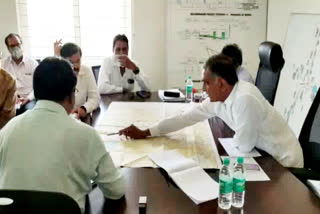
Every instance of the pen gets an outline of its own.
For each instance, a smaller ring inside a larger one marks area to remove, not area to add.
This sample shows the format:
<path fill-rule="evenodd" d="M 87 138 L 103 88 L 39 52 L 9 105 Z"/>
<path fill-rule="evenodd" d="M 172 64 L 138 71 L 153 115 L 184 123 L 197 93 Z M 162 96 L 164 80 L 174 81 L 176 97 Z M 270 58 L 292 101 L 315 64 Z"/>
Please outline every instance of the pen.
<path fill-rule="evenodd" d="M 114 132 L 116 133 L 111 133 L 107 134 L 107 136 L 116 135 L 120 134 L 118 133 L 120 132 Z"/>

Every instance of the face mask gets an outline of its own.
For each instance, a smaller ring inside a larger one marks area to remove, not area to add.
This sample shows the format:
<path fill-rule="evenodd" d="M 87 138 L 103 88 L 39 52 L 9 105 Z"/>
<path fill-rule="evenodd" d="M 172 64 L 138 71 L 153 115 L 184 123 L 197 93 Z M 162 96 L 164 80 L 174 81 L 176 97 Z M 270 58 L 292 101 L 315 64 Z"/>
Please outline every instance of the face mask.
<path fill-rule="evenodd" d="M 16 59 L 20 59 L 23 55 L 22 49 L 19 47 L 12 47 L 14 48 L 10 48 L 9 50 L 10 54 L 11 52 L 12 58 Z"/>

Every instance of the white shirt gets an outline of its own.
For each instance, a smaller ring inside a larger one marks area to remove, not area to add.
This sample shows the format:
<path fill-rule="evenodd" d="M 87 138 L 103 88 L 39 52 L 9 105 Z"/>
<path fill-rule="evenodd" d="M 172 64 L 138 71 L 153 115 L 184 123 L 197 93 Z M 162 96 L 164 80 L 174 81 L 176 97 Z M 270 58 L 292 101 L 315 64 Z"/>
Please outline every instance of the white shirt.
<path fill-rule="evenodd" d="M 97 87 L 92 70 L 88 67 L 84 65 L 81 65 L 80 70 L 77 76 L 77 82 L 75 96 L 75 107 L 77 108 L 83 106 L 86 108 L 88 114 L 94 110 L 99 106 L 99 102 L 100 98 Z"/>
<path fill-rule="evenodd" d="M 156 125 L 150 129 L 151 136 L 156 136 L 161 135 L 178 130 L 214 116 L 218 116 L 230 127 L 235 131 L 234 142 L 241 152 L 249 152 L 255 147 L 265 151 L 271 155 L 285 167 L 303 167 L 303 155 L 301 147 L 293 132 L 289 127 L 285 120 L 281 116 L 269 103 L 263 96 L 259 90 L 252 84 L 240 80 L 234 87 L 227 99 L 223 102 L 210 102 L 209 97 L 202 104 L 197 104 L 189 110 L 179 115 L 161 121 Z"/>
<path fill-rule="evenodd" d="M 252 83 L 252 84 L 256 84 L 255 83 L 251 75 L 244 67 L 240 66 L 236 69 L 236 72 L 239 80 L 241 80 Z"/>
<path fill-rule="evenodd" d="M 101 139 L 95 129 L 68 116 L 64 108 L 59 104 L 51 101 L 39 100 L 34 109 L 28 111 L 23 114 L 12 119 L 7 124 L 0 132 L 0 189 L 18 189 L 62 192 L 72 197 L 79 205 L 83 213 L 85 206 L 85 196 L 92 190 L 90 179 L 96 182 L 106 198 L 114 199 L 118 199 L 124 195 L 125 191 L 125 181 L 119 169 L 115 168 L 114 164 Z"/>
<path fill-rule="evenodd" d="M 33 90 L 33 74 L 35 70 L 35 69 L 38 65 L 37 61 L 26 56 L 23 56 L 23 57 L 22 61 L 18 64 L 15 63 L 11 56 L 8 56 L 7 58 L 2 61 L 1 66 L 3 70 L 5 70 L 13 76 L 16 80 L 16 85 L 17 91 L 16 89 L 17 94 L 23 98 L 26 98 Z"/>
<path fill-rule="evenodd" d="M 150 86 L 149 81 L 144 75 L 141 71 L 136 75 L 134 74 L 132 70 L 126 68 L 124 73 L 122 77 L 120 71 L 120 67 L 116 64 L 112 58 L 113 57 L 108 57 L 103 60 L 103 61 L 100 69 L 98 81 L 98 87 L 100 94 L 105 94 L 120 93 L 124 90 L 122 89 L 125 88 L 129 91 L 132 91 L 134 88 L 134 84 L 129 84 L 127 79 L 131 79 L 138 83 L 138 84 L 141 89 L 142 90 L 146 91 L 150 91 Z"/>

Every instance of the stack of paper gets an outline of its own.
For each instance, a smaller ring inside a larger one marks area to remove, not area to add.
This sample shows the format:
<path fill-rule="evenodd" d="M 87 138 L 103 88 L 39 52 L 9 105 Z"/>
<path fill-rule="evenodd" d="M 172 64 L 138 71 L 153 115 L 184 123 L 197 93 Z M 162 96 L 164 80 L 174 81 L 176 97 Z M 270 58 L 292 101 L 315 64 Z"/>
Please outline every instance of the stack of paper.
<path fill-rule="evenodd" d="M 307 184 L 311 187 L 314 193 L 320 198 L 320 181 L 318 180 L 307 180 Z"/>
<path fill-rule="evenodd" d="M 167 172 L 181 190 L 186 193 L 195 204 L 199 204 L 207 201 L 212 200 L 217 198 L 219 193 L 219 184 L 212 179 L 195 161 L 186 158 L 181 155 L 175 150 L 160 152 L 149 155 L 152 160 L 158 165 L 167 171 Z"/>
<path fill-rule="evenodd" d="M 158 93 L 159 98 L 163 101 L 168 102 L 184 102 L 185 100 L 185 95 L 178 89 L 170 89 L 166 90 L 159 90 Z M 164 92 L 166 91 L 175 92 L 180 93 L 180 96 L 178 97 L 170 97 L 164 96 Z"/>

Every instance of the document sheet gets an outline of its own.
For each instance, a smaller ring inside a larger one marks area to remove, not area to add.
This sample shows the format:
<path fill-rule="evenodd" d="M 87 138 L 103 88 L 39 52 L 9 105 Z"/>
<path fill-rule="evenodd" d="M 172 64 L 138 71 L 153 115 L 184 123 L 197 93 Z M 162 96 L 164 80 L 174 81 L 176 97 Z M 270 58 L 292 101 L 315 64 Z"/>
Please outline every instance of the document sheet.
<path fill-rule="evenodd" d="M 195 204 L 199 204 L 207 201 L 212 200 L 217 198 L 219 193 L 219 184 L 212 179 L 196 162 L 191 159 L 187 159 L 176 151 L 173 150 L 169 151 L 154 153 L 148 156 L 158 165 L 167 171 L 169 175 L 177 185 Z"/>

